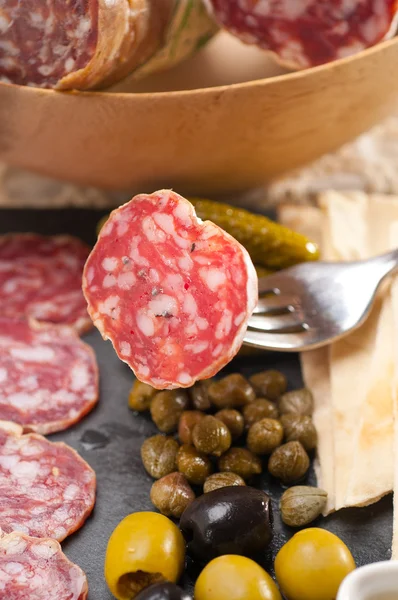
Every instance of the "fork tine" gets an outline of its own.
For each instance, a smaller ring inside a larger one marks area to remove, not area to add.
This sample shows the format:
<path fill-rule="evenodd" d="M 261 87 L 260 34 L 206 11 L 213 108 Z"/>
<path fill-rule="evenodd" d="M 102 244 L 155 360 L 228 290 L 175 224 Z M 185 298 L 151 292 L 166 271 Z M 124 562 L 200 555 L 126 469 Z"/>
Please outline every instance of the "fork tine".
<path fill-rule="evenodd" d="M 280 289 L 283 284 L 283 277 L 277 273 L 273 275 L 269 275 L 258 279 L 258 287 L 260 295 L 265 293 L 274 291 Z"/>
<path fill-rule="evenodd" d="M 255 314 L 249 319 L 248 326 L 249 328 L 260 331 L 277 332 L 286 332 L 303 331 L 303 321 L 296 312 L 286 314 L 271 316 Z"/>
<path fill-rule="evenodd" d="M 316 330 L 305 330 L 299 333 L 270 333 L 251 330 L 247 330 L 245 335 L 244 342 L 248 345 L 266 350 L 277 351 L 296 352 L 302 349 L 308 349 L 317 347 L 322 340 L 319 340 Z"/>
<path fill-rule="evenodd" d="M 265 298 L 260 298 L 256 307 L 253 312 L 253 314 L 278 314 L 289 313 L 294 312 L 294 299 L 292 296 L 278 295 L 272 295 Z"/>

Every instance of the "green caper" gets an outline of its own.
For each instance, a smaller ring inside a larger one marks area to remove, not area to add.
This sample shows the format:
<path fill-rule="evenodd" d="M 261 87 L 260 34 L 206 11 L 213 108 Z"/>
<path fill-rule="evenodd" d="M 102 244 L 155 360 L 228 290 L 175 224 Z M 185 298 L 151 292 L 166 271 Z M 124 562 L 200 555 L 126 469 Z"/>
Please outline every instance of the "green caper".
<path fill-rule="evenodd" d="M 280 399 L 278 407 L 281 414 L 294 414 L 304 416 L 310 416 L 313 411 L 313 397 L 311 392 L 306 388 L 304 388 L 285 393 Z"/>
<path fill-rule="evenodd" d="M 188 394 L 183 390 L 178 389 L 174 390 L 165 390 L 157 393 L 152 400 L 150 410 L 152 419 L 160 431 L 167 433 L 173 432 L 177 429 L 180 417 L 184 410 L 188 408 L 189 403 Z"/>
<path fill-rule="evenodd" d="M 204 493 L 207 493 L 223 487 L 240 486 L 246 486 L 245 482 L 242 477 L 234 473 L 230 472 L 220 472 L 209 476 L 206 480 L 204 484 L 203 489 Z"/>
<path fill-rule="evenodd" d="M 187 444 L 192 445 L 192 433 L 194 426 L 204 418 L 205 414 L 199 411 L 184 411 L 181 415 L 178 426 L 178 436 L 182 444 Z"/>
<path fill-rule="evenodd" d="M 287 390 L 287 381 L 285 376 L 281 372 L 274 370 L 266 370 L 251 376 L 249 380 L 257 395 L 268 399 L 274 401 L 278 400 L 282 394 Z"/>
<path fill-rule="evenodd" d="M 143 411 L 149 410 L 151 402 L 153 398 L 159 391 L 148 384 L 142 382 L 138 380 L 135 380 L 131 389 L 129 393 L 128 404 L 130 409 L 140 412 L 145 412 Z"/>
<path fill-rule="evenodd" d="M 192 433 L 192 437 L 195 448 L 200 451 L 217 457 L 227 451 L 231 444 L 231 435 L 226 425 L 218 419 L 210 415 L 207 415 L 198 423 L 195 426 Z"/>
<path fill-rule="evenodd" d="M 197 410 L 205 412 L 211 408 L 211 402 L 209 398 L 208 389 L 209 386 L 212 382 L 211 378 L 210 380 L 199 381 L 194 384 L 189 390 L 189 394 L 192 402 L 193 407 Z"/>
<path fill-rule="evenodd" d="M 141 448 L 141 455 L 144 466 L 147 472 L 153 477 L 158 479 L 172 472 L 177 470 L 177 465 L 176 461 L 179 445 L 177 441 L 170 437 L 158 434 L 145 440 Z"/>
<path fill-rule="evenodd" d="M 244 419 L 241 413 L 234 409 L 222 409 L 215 414 L 215 417 L 221 420 L 228 428 L 234 441 L 239 438 L 242 434 L 244 430 Z"/>
<path fill-rule="evenodd" d="M 286 484 L 294 483 L 302 478 L 307 473 L 310 463 L 309 457 L 300 442 L 296 441 L 291 441 L 275 449 L 271 455 L 268 464 L 268 469 L 271 474 Z"/>
<path fill-rule="evenodd" d="M 245 424 L 247 429 L 256 422 L 261 420 L 264 418 L 268 418 L 277 419 L 279 415 L 279 412 L 276 405 L 272 402 L 266 399 L 258 399 L 243 408 L 243 413 Z"/>
<path fill-rule="evenodd" d="M 319 488 L 307 486 L 294 486 L 285 491 L 281 498 L 280 505 L 281 516 L 284 523 L 292 527 L 301 527 L 309 524 L 317 518 L 322 512 L 325 507 L 327 500 L 327 492 Z"/>
<path fill-rule="evenodd" d="M 249 450 L 254 453 L 262 455 L 269 454 L 282 444 L 284 434 L 282 425 L 278 420 L 266 418 L 253 424 L 248 431 L 247 444 Z"/>
<path fill-rule="evenodd" d="M 298 441 L 302 444 L 306 451 L 311 451 L 317 446 L 317 435 L 315 427 L 312 421 L 311 417 L 292 414 L 286 414 L 281 416 L 281 420 L 284 430 L 285 438 L 287 442 L 292 441 Z"/>
<path fill-rule="evenodd" d="M 164 515 L 169 517 L 180 518 L 185 509 L 195 498 L 195 495 L 186 478 L 180 473 L 175 472 L 169 474 L 154 482 L 151 489 L 150 496 L 152 502 L 157 509 Z"/>
<path fill-rule="evenodd" d="M 218 460 L 218 467 L 221 472 L 232 472 L 247 480 L 254 476 L 262 472 L 262 464 L 260 458 L 245 448 L 232 447 Z"/>
<path fill-rule="evenodd" d="M 188 445 L 183 445 L 179 450 L 177 456 L 177 465 L 179 472 L 183 474 L 189 482 L 195 485 L 202 485 L 213 470 L 211 462 L 207 455 L 193 447 Z"/>
<path fill-rule="evenodd" d="M 214 382 L 209 386 L 208 391 L 211 402 L 218 408 L 238 408 L 247 404 L 255 400 L 255 394 L 254 390 L 247 380 L 240 373 L 234 373 Z"/>

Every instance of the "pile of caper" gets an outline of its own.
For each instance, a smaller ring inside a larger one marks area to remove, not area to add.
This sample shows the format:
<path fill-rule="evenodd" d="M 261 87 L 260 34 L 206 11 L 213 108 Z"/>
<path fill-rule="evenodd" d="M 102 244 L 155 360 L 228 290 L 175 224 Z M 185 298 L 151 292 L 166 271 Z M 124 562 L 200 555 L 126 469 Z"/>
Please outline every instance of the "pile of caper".
<path fill-rule="evenodd" d="M 129 408 L 140 412 L 149 410 L 153 421 L 161 433 L 145 440 L 141 452 L 144 466 L 148 473 L 157 480 L 152 486 L 151 499 L 155 507 L 164 515 L 178 518 L 197 495 L 191 486 L 202 486 L 204 493 L 223 487 L 244 486 L 265 469 L 285 485 L 292 485 L 305 477 L 310 465 L 309 453 L 316 447 L 317 437 L 312 419 L 313 401 L 311 393 L 307 388 L 287 392 L 287 379 L 280 371 L 267 370 L 255 374 L 247 379 L 242 374 L 234 373 L 217 380 L 213 379 L 198 382 L 188 390 L 183 389 L 158 391 L 147 384 L 135 381 L 129 395 Z M 294 524 L 290 502 L 287 520 L 290 526 Z M 284 503 L 280 509 L 284 518 Z M 298 527 L 303 519 L 300 514 Z"/>

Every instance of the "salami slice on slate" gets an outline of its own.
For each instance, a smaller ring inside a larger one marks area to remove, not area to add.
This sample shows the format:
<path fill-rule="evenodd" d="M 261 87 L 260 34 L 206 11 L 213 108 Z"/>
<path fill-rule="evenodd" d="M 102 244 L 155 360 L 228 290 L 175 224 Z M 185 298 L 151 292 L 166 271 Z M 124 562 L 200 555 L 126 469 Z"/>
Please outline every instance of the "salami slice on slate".
<path fill-rule="evenodd" d="M 275 53 L 283 64 L 292 68 L 306 68 L 349 56 L 374 45 L 395 34 L 397 25 L 397 0 L 204 0 L 210 7 L 218 23 L 246 43 L 253 44 Z"/>
<path fill-rule="evenodd" d="M 11 533 L 0 538 L 0 597 L 4 600 L 86 600 L 88 592 L 88 585 L 85 573 L 76 565 L 67 559 L 63 552 L 59 543 L 52 539 L 41 539 L 24 535 L 20 533 Z"/>
<path fill-rule="evenodd" d="M 68 236 L 57 236 L 47 237 L 34 234 L 8 234 L 0 237 L 0 297 L 1 315 L 9 317 L 32 317 L 40 321 L 72 325 L 80 334 L 92 327 L 81 288 L 81 283 L 83 267 L 89 253 L 89 248 L 78 239 Z"/>
<path fill-rule="evenodd" d="M 83 343 L 71 327 L 48 325 L 30 321 L 0 317 L 0 419 L 17 422 L 27 431 L 33 431 L 46 434 L 65 429 L 78 421 L 93 408 L 98 399 L 98 370 L 95 356 L 91 347 Z"/>
<path fill-rule="evenodd" d="M 70 447 L 63 443 L 54 443 L 37 434 L 22 434 L 22 428 L 11 422 L 0 421 L 0 529 L 7 534 L 16 531 L 37 537 L 49 537 L 61 541 L 82 526 L 94 507 L 96 482 L 95 473 L 87 463 Z"/>
<path fill-rule="evenodd" d="M 163 190 L 150 195 L 140 195 L 113 212 L 101 232 L 98 240 L 86 264 L 83 279 L 83 288 L 89 307 L 91 317 L 105 339 L 111 340 L 119 357 L 131 367 L 139 379 L 161 389 L 191 386 L 196 380 L 211 377 L 230 361 L 238 351 L 242 343 L 248 320 L 257 302 L 257 277 L 247 251 L 232 237 L 209 221 L 203 222 L 197 218 L 193 206 L 186 200 L 174 192 Z"/>

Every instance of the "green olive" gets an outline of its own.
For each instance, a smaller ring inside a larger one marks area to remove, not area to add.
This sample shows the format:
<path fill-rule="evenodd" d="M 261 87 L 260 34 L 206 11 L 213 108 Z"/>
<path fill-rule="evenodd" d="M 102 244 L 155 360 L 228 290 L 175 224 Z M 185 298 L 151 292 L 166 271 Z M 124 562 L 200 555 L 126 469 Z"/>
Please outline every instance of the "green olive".
<path fill-rule="evenodd" d="M 274 419 L 266 418 L 253 424 L 248 431 L 247 442 L 248 449 L 253 453 L 261 455 L 269 454 L 274 451 L 277 447 L 281 445 L 283 438 L 283 428 L 280 422 Z"/>
<path fill-rule="evenodd" d="M 177 430 L 179 420 L 182 414 L 188 407 L 189 403 L 189 399 L 186 391 L 179 389 L 175 390 L 165 390 L 157 393 L 152 400 L 150 410 L 152 419 L 160 431 L 167 433 L 171 433 Z"/>
<path fill-rule="evenodd" d="M 245 424 L 247 429 L 256 422 L 261 420 L 264 418 L 278 419 L 279 413 L 276 404 L 268 400 L 260 398 L 249 404 L 243 408 L 243 413 Z"/>
<path fill-rule="evenodd" d="M 198 423 L 204 418 L 205 414 L 202 412 L 196 410 L 194 411 L 184 411 L 181 415 L 178 426 L 178 436 L 182 444 L 187 444 L 192 445 L 192 432 L 194 427 Z"/>
<path fill-rule="evenodd" d="M 278 407 L 281 414 L 294 414 L 304 416 L 308 416 L 312 415 L 313 409 L 313 397 L 311 391 L 305 388 L 285 393 L 280 399 Z"/>
<path fill-rule="evenodd" d="M 204 568 L 196 582 L 194 596 L 196 600 L 282 600 L 281 596 L 276 585 L 268 573 L 255 562 L 247 557 L 234 555 L 225 555 L 214 559 Z"/>
<path fill-rule="evenodd" d="M 177 441 L 170 437 L 159 434 L 146 439 L 142 445 L 141 450 L 141 456 L 145 469 L 153 478 L 158 479 L 177 470 L 177 462 L 176 462 L 179 445 Z"/>
<path fill-rule="evenodd" d="M 268 464 L 268 469 L 271 474 L 286 484 L 290 484 L 302 479 L 309 469 L 310 462 L 307 453 L 299 441 L 292 441 L 276 448 L 271 455 Z"/>
<path fill-rule="evenodd" d="M 180 473 L 171 473 L 158 480 L 153 483 L 150 494 L 151 501 L 158 510 L 164 515 L 169 517 L 180 518 L 185 509 L 195 498 L 195 495 L 186 478 Z"/>
<path fill-rule="evenodd" d="M 348 574 L 355 569 L 355 562 L 347 546 L 335 535 L 323 529 L 315 528 L 309 528 L 296 533 L 281 549 L 278 553 L 275 560 L 275 571 L 277 580 L 287 600 L 334 600 L 336 596 L 341 583 Z"/>
<path fill-rule="evenodd" d="M 223 378 L 211 384 L 208 389 L 208 393 L 212 403 L 219 409 L 226 408 L 239 408 L 255 400 L 255 393 L 252 387 L 246 379 L 240 373 L 234 373 Z"/>
<path fill-rule="evenodd" d="M 285 376 L 281 372 L 274 370 L 266 370 L 251 376 L 249 380 L 255 391 L 258 396 L 274 401 L 278 400 L 282 394 L 284 394 L 287 388 L 287 381 Z"/>
<path fill-rule="evenodd" d="M 208 493 L 217 489 L 225 487 L 238 486 L 246 486 L 245 482 L 242 477 L 234 473 L 230 472 L 219 472 L 209 476 L 206 480 L 204 484 L 203 489 L 204 493 Z"/>
<path fill-rule="evenodd" d="M 188 445 L 183 445 L 179 450 L 177 456 L 177 465 L 179 472 L 183 474 L 189 482 L 195 485 L 202 485 L 213 470 L 211 462 L 207 455 L 193 447 Z"/>
<path fill-rule="evenodd" d="M 138 380 L 135 380 L 131 389 L 129 393 L 128 404 L 130 409 L 140 412 L 146 411 L 150 409 L 150 405 L 153 398 L 159 391 L 148 384 L 142 382 Z"/>
<path fill-rule="evenodd" d="M 221 472 L 232 472 L 247 480 L 251 479 L 255 475 L 262 473 L 262 464 L 260 458 L 245 448 L 233 447 L 228 450 L 218 461 L 218 467 Z"/>
<path fill-rule="evenodd" d="M 237 440 L 242 434 L 244 430 L 244 419 L 241 413 L 234 409 L 222 409 L 215 414 L 215 417 L 221 420 L 228 428 L 231 434 L 233 441 Z"/>
<path fill-rule="evenodd" d="M 292 414 L 283 414 L 280 419 L 283 426 L 286 441 L 299 441 L 307 451 L 313 450 L 317 444 L 317 435 L 315 427 L 312 421 L 311 417 Z"/>
<path fill-rule="evenodd" d="M 215 456 L 220 456 L 231 446 L 231 435 L 226 425 L 218 419 L 210 415 L 208 415 L 195 425 L 192 433 L 192 437 L 195 448 L 201 452 Z"/>
<path fill-rule="evenodd" d="M 107 584 L 111 592 L 117 600 L 133 600 L 141 590 L 154 583 L 165 581 L 177 582 L 183 571 L 185 559 L 185 544 L 182 534 L 176 525 L 165 516 L 152 512 L 140 512 L 131 514 L 121 521 L 112 534 L 108 542 L 106 553 L 104 570 Z"/>

